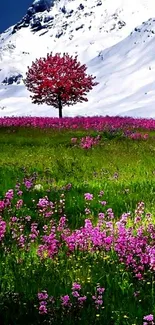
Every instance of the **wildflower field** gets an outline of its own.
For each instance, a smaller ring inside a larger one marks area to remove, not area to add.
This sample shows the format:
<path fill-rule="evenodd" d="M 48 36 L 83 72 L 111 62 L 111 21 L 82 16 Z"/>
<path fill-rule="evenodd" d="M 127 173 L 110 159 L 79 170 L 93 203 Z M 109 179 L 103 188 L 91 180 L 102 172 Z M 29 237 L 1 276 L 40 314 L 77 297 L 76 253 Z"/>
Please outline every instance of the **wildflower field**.
<path fill-rule="evenodd" d="M 0 325 L 77 324 L 130 325 L 155 325 L 155 120 L 109 117 L 98 117 L 86 118 L 78 117 L 61 119 L 53 118 L 0 118 Z"/>

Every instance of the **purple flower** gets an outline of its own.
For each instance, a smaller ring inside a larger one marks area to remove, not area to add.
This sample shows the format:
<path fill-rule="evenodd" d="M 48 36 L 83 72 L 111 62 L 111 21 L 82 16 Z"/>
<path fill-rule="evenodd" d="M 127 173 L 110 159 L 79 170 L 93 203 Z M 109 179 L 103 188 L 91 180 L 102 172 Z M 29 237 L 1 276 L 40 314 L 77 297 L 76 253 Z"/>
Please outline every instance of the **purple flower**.
<path fill-rule="evenodd" d="M 31 220 L 31 216 L 26 216 L 25 219 L 26 220 L 29 222 Z"/>
<path fill-rule="evenodd" d="M 18 196 L 22 196 L 23 193 L 20 189 L 17 193 Z"/>
<path fill-rule="evenodd" d="M 99 294 L 103 294 L 105 290 L 105 288 L 99 287 L 97 287 L 97 291 Z"/>
<path fill-rule="evenodd" d="M 47 305 L 46 301 L 40 301 L 39 312 L 39 314 L 47 314 L 47 310 L 46 303 Z"/>
<path fill-rule="evenodd" d="M 101 220 L 105 218 L 105 214 L 101 212 L 98 214 L 99 219 L 101 219 Z"/>
<path fill-rule="evenodd" d="M 13 189 L 11 189 L 7 191 L 5 195 L 5 199 L 12 200 L 14 196 L 14 192 Z"/>
<path fill-rule="evenodd" d="M 85 296 L 80 296 L 82 297 L 78 297 L 78 301 L 81 302 L 82 302 L 86 301 L 87 297 Z"/>
<path fill-rule="evenodd" d="M 83 305 L 87 298 L 86 296 L 82 296 L 78 297 L 78 302 L 80 307 L 83 307 Z"/>
<path fill-rule="evenodd" d="M 77 142 L 77 138 L 72 138 L 71 141 L 72 143 L 76 143 Z"/>
<path fill-rule="evenodd" d="M 30 190 L 32 188 L 33 184 L 33 183 L 32 179 L 25 179 L 24 182 L 24 184 L 27 190 Z"/>
<path fill-rule="evenodd" d="M 78 291 L 73 291 L 72 293 L 73 297 L 77 298 L 78 297 L 80 296 Z"/>
<path fill-rule="evenodd" d="M 100 299 L 98 299 L 95 301 L 96 305 L 102 305 L 103 303 L 104 302 Z"/>
<path fill-rule="evenodd" d="M 101 197 L 104 195 L 104 191 L 102 190 L 101 190 L 98 196 Z"/>
<path fill-rule="evenodd" d="M 66 296 L 61 296 L 62 306 L 69 307 L 71 306 L 70 299 L 69 295 L 64 295 Z"/>
<path fill-rule="evenodd" d="M 80 290 L 81 289 L 81 285 L 75 282 L 74 284 L 73 282 L 72 289 L 73 290 Z"/>
<path fill-rule="evenodd" d="M 103 206 L 104 206 L 108 203 L 105 201 L 99 201 L 99 203 Z"/>
<path fill-rule="evenodd" d="M 49 298 L 48 297 L 47 291 L 43 291 L 39 293 L 38 294 L 38 298 L 41 302 L 41 300 L 45 300 Z"/>
<path fill-rule="evenodd" d="M 145 316 L 144 315 L 143 320 L 151 322 L 154 321 L 154 316 L 151 314 Z"/>
<path fill-rule="evenodd" d="M 90 209 L 89 208 L 85 208 L 85 214 L 87 215 L 91 213 Z"/>
<path fill-rule="evenodd" d="M 2 211 L 5 207 L 5 202 L 2 200 L 0 200 L 0 211 Z"/>
<path fill-rule="evenodd" d="M 0 218 L 0 240 L 1 242 L 4 237 L 6 230 L 6 222 L 4 221 Z"/>
<path fill-rule="evenodd" d="M 89 201 L 93 200 L 93 194 L 87 193 L 85 193 L 84 196 L 85 200 Z"/>
<path fill-rule="evenodd" d="M 23 200 L 21 199 L 19 200 L 18 200 L 16 204 L 16 208 L 19 209 L 23 206 Z"/>

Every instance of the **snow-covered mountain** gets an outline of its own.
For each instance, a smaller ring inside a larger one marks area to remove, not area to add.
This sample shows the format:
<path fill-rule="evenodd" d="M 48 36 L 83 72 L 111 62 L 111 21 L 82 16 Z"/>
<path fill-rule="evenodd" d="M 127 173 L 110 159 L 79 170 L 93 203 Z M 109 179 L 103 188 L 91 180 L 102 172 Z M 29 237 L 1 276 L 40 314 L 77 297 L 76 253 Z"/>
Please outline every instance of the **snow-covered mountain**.
<path fill-rule="evenodd" d="M 63 115 L 68 116 L 83 115 L 123 115 L 145 117 L 155 117 L 155 2 L 151 0 L 35 0 L 27 11 L 23 19 L 0 35 L 0 116 L 18 115 L 47 116 L 58 116 L 58 111 L 51 107 L 46 105 L 35 105 L 31 103 L 30 97 L 30 93 L 26 90 L 22 80 L 29 65 L 37 58 L 45 56 L 50 52 L 67 52 L 72 55 L 78 54 L 79 59 L 82 63 L 86 63 L 88 67 L 88 72 L 96 76 L 99 83 L 88 95 L 89 102 L 63 108 Z"/>

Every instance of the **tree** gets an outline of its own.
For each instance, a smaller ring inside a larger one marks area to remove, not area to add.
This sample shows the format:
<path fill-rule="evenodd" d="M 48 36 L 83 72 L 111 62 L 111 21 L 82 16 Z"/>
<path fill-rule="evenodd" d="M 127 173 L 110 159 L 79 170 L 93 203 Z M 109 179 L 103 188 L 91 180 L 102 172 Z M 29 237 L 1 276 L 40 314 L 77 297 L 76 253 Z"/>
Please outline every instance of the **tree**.
<path fill-rule="evenodd" d="M 62 118 L 62 109 L 64 105 L 72 105 L 78 102 L 88 101 L 86 94 L 98 83 L 93 81 L 96 77 L 86 74 L 87 65 L 81 65 L 77 60 L 77 56 L 74 58 L 64 53 L 62 57 L 60 53 L 54 55 L 50 54 L 47 54 L 47 58 L 42 58 L 38 59 L 34 62 L 32 62 L 32 66 L 28 68 L 26 75 L 25 84 L 28 90 L 34 94 L 31 97 L 33 103 L 37 104 L 41 104 L 45 103 L 59 109 L 59 117 Z"/>

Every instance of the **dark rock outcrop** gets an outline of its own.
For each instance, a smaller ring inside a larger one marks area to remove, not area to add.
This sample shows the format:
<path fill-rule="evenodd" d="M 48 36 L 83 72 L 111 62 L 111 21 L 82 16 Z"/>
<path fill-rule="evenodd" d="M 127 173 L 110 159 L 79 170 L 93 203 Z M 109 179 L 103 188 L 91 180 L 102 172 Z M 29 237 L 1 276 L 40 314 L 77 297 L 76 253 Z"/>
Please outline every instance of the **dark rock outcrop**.
<path fill-rule="evenodd" d="M 11 84 L 15 83 L 19 84 L 21 81 L 23 77 L 21 74 L 16 74 L 18 75 L 13 75 L 9 77 L 6 77 L 2 82 L 2 84 L 7 85 L 13 85 Z"/>
<path fill-rule="evenodd" d="M 41 24 L 41 20 L 40 18 L 36 18 L 35 15 L 40 12 L 49 11 L 54 5 L 54 0 L 40 0 L 39 2 L 33 3 L 31 7 L 29 7 L 26 14 L 21 21 L 18 22 L 14 27 L 12 31 L 12 34 L 17 33 L 15 32 L 21 29 L 21 28 L 30 26 L 33 31 L 38 31 L 42 29 L 47 27 L 48 26 L 43 26 L 43 24 Z M 46 22 L 54 19 L 52 18 L 54 17 L 47 16 L 47 18 Z"/>

